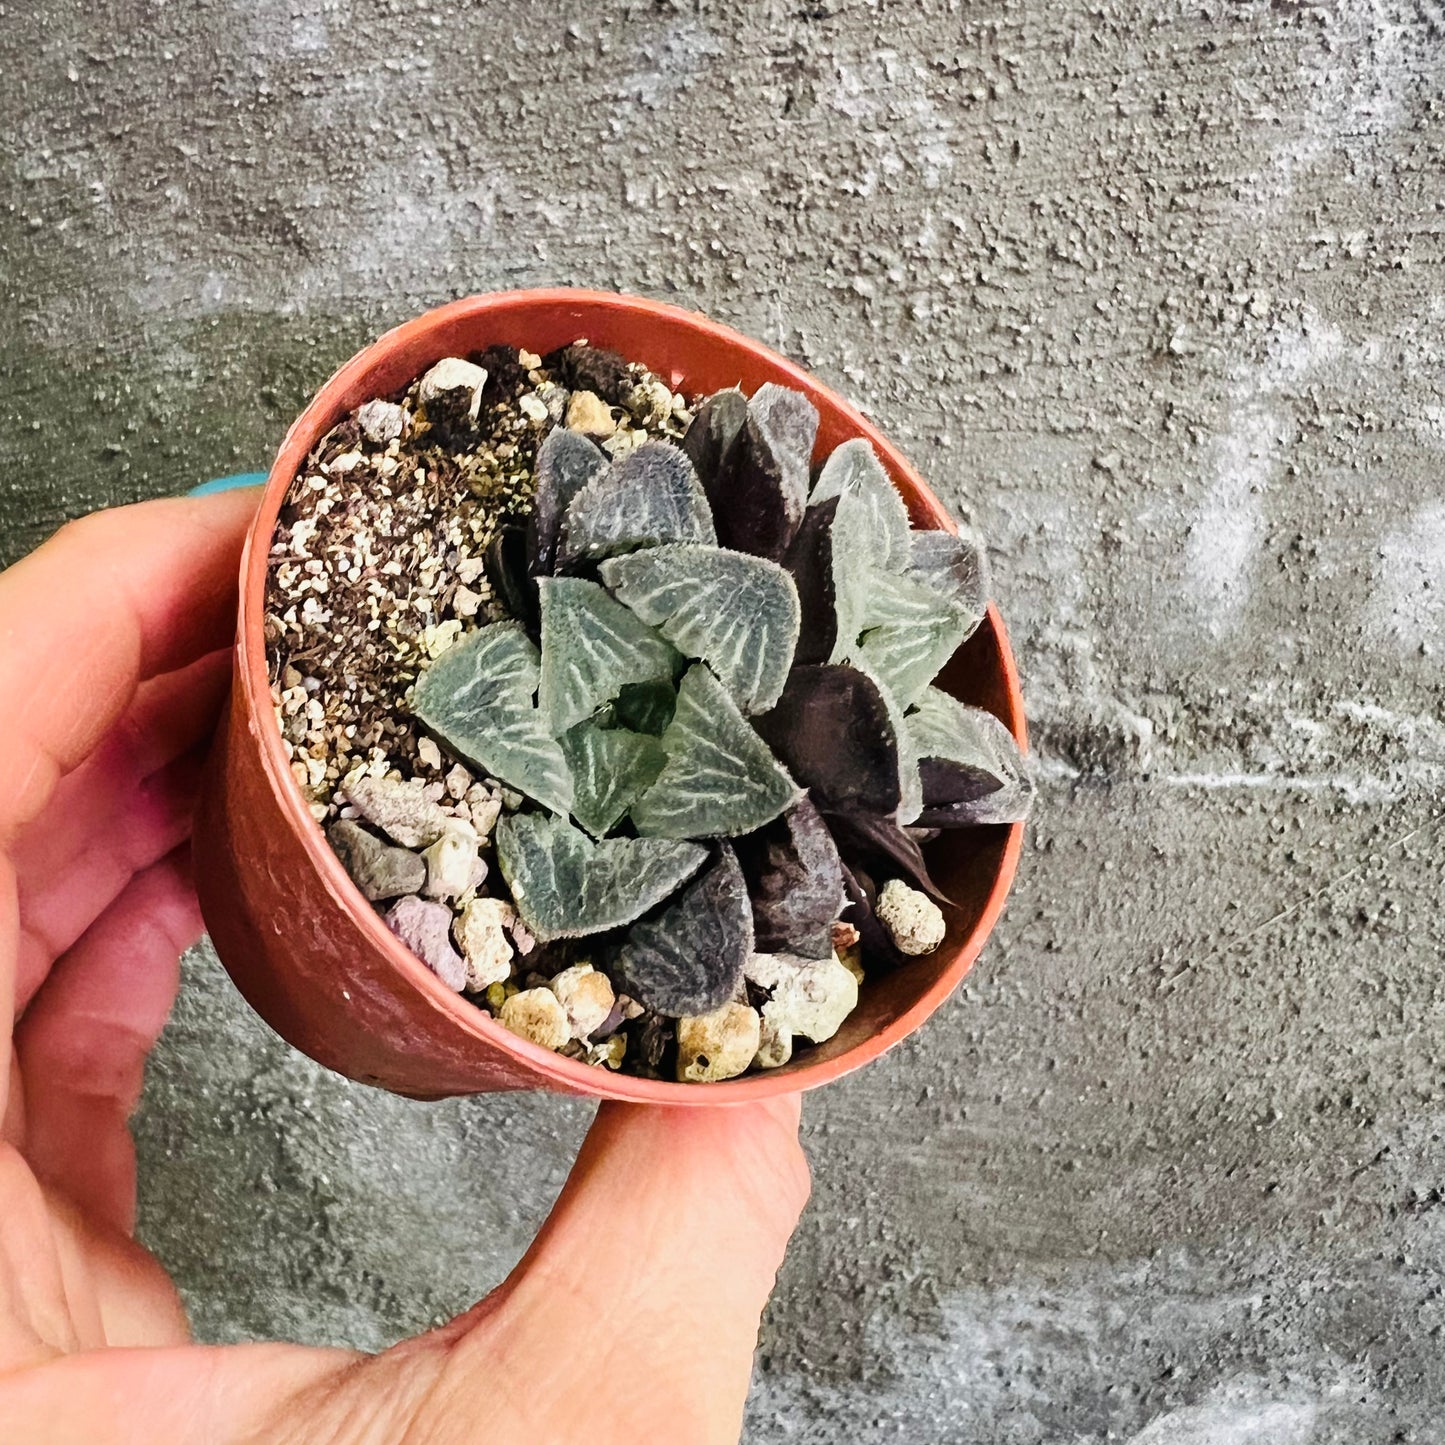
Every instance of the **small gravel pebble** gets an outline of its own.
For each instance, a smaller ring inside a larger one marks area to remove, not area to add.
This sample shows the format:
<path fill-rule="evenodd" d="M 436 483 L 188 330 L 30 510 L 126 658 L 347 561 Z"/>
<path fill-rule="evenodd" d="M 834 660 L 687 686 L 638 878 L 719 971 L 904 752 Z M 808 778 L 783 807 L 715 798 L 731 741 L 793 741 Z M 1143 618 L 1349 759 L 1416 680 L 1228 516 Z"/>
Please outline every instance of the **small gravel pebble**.
<path fill-rule="evenodd" d="M 946 923 L 940 908 L 924 894 L 897 878 L 885 883 L 879 892 L 875 909 L 876 916 L 900 952 L 913 957 L 932 953 L 942 942 L 946 931 Z"/>
<path fill-rule="evenodd" d="M 462 358 L 450 357 L 437 362 L 422 378 L 419 394 L 422 403 L 431 409 L 441 405 L 465 416 L 468 421 L 475 423 L 478 417 L 483 389 L 488 375 L 484 369 Z"/>
<path fill-rule="evenodd" d="M 618 428 L 611 410 L 603 400 L 593 392 L 584 390 L 572 393 L 566 414 L 566 427 L 595 439 L 611 437 Z"/>
<path fill-rule="evenodd" d="M 456 926 L 456 936 L 466 962 L 466 991 L 479 992 L 510 977 L 513 968 L 514 952 L 504 930 L 516 917 L 514 907 L 505 900 L 494 898 L 475 898 L 464 906 Z"/>
<path fill-rule="evenodd" d="M 554 1051 L 562 1049 L 571 1039 L 571 1031 L 566 1013 L 556 995 L 546 988 L 534 988 L 519 992 L 506 999 L 499 1012 L 499 1021 L 512 1032 L 541 1046 Z"/>
<path fill-rule="evenodd" d="M 384 446 L 403 437 L 411 420 L 410 413 L 403 406 L 384 400 L 373 400 L 364 404 L 357 410 L 356 420 L 364 436 L 378 446 Z"/>
<path fill-rule="evenodd" d="M 385 921 L 397 937 L 450 988 L 461 992 L 466 979 L 466 964 L 450 942 L 452 922 L 451 910 L 442 904 L 425 900 L 415 895 L 398 899 L 385 916 Z"/>
<path fill-rule="evenodd" d="M 369 900 L 380 901 L 418 892 L 425 882 L 427 870 L 422 858 L 405 848 L 390 845 L 353 821 L 343 819 L 336 822 L 327 831 L 328 840 L 359 889 Z"/>
<path fill-rule="evenodd" d="M 728 1079 L 743 1073 L 757 1056 L 760 1040 L 760 1019 L 758 1013 L 746 1004 L 732 1002 L 709 1014 L 677 1020 L 677 1079 L 682 1082 L 710 1082 Z"/>
<path fill-rule="evenodd" d="M 615 1000 L 614 990 L 607 976 L 595 970 L 592 965 L 583 963 L 569 968 L 554 977 L 548 985 L 567 1013 L 572 1038 L 586 1041 L 612 1014 Z"/>
<path fill-rule="evenodd" d="M 759 1068 L 767 1069 L 780 1067 L 790 1061 L 793 1048 L 793 1034 L 785 1028 L 780 1028 L 775 1020 L 763 1016 L 760 1023 L 759 1047 L 754 1061 Z"/>
<path fill-rule="evenodd" d="M 801 1037 L 818 1044 L 832 1037 L 858 1003 L 858 980 L 837 958 L 809 959 L 787 954 L 754 954 L 747 963 L 744 973 L 749 983 L 770 993 L 761 1010 L 776 1036 Z"/>
<path fill-rule="evenodd" d="M 425 784 L 420 780 L 363 777 L 347 785 L 347 798 L 363 817 L 404 847 L 422 847 L 434 843 L 442 834 L 450 820 L 444 809 L 427 797 Z"/>
<path fill-rule="evenodd" d="M 422 852 L 427 874 L 424 892 L 430 898 L 446 901 L 459 897 L 473 887 L 480 859 L 478 834 L 471 823 L 449 817 L 439 838 Z"/>

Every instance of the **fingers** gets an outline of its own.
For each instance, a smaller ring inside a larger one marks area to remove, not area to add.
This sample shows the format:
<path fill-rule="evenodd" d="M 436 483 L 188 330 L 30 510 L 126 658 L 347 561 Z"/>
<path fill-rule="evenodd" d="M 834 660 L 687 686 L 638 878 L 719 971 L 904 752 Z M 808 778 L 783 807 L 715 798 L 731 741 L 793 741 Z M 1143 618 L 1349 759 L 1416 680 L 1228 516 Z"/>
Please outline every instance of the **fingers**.
<path fill-rule="evenodd" d="M 127 1122 L 141 1090 L 145 1060 L 168 1016 L 178 984 L 180 953 L 201 935 L 201 921 L 189 875 L 188 858 L 178 852 L 137 876 L 117 901 L 58 962 L 16 1031 L 15 1044 L 26 1100 L 25 1154 L 40 1181 L 64 1194 L 92 1219 L 127 1233 L 134 1227 L 135 1154 Z"/>
<path fill-rule="evenodd" d="M 19 890 L 22 931 L 15 986 L 15 1012 L 22 1014 L 53 960 L 68 948 L 112 902 L 136 872 L 152 865 L 188 837 L 203 762 L 197 746 L 209 736 L 229 679 L 229 652 L 214 653 L 184 669 L 143 683 L 131 708 L 89 758 L 61 781 L 41 815 L 18 836 L 12 850 Z"/>
<path fill-rule="evenodd" d="M 443 1332 L 451 1350 L 440 1398 L 483 1371 L 487 1380 L 527 1380 L 527 1388 L 515 1401 L 493 1400 L 494 1409 L 516 1412 L 513 1428 L 556 1440 L 676 1439 L 733 1444 L 738 1439 L 761 1315 L 808 1192 L 808 1172 L 798 1141 L 799 1103 L 791 1099 L 745 1106 L 683 1109 L 603 1104 L 561 1198 L 531 1250 L 497 1297 Z M 543 1429 L 537 1403 L 547 1402 Z"/>
<path fill-rule="evenodd" d="M 0 844 L 39 814 L 58 781 L 93 749 L 129 706 L 141 679 L 177 669 L 228 644 L 234 631 L 235 594 L 241 545 L 258 497 L 251 490 L 203 498 L 156 501 L 89 516 L 67 526 L 36 552 L 0 575 L 0 697 L 15 701 L 15 711 L 0 721 Z"/>
<path fill-rule="evenodd" d="M 405 1425 L 389 1431 L 390 1402 L 380 1381 L 350 1380 L 355 1358 L 350 1352 L 283 1345 L 235 1345 L 231 1346 L 90 1350 L 0 1377 L 0 1416 L 7 1428 L 6 1440 L 82 1445 L 234 1445 L 258 1442 L 354 1441 L 358 1445 L 389 1445 L 404 1438 Z M 342 1428 L 329 1428 L 328 1412 Z"/>
<path fill-rule="evenodd" d="M 11 850 L 22 891 L 52 874 L 79 854 L 92 839 L 124 815 L 140 784 L 178 757 L 209 740 L 230 685 L 231 654 L 229 649 L 211 653 L 186 667 L 142 683 L 130 707 L 87 759 L 61 780 L 42 813 L 18 835 Z"/>

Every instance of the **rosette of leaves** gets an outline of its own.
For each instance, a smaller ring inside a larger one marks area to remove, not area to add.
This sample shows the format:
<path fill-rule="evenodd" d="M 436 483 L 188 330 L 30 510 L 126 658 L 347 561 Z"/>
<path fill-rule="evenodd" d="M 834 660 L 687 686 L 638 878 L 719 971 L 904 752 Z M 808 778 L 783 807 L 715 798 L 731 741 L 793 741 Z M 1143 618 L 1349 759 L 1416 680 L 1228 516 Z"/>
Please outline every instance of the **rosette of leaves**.
<path fill-rule="evenodd" d="M 986 602 L 982 554 L 970 538 L 911 530 L 905 507 L 866 442 L 846 442 L 813 474 L 817 413 L 803 395 L 769 384 L 751 398 L 726 390 L 702 404 L 681 446 L 649 440 L 614 462 L 582 435 L 557 428 L 538 449 L 535 506 L 527 530 L 502 539 L 493 552 L 496 589 L 516 618 L 478 628 L 435 661 L 414 688 L 413 713 L 457 755 L 526 796 L 536 807 L 502 818 L 496 832 L 498 862 L 523 919 L 542 943 L 586 937 L 620 988 L 669 1017 L 709 1012 L 736 996 L 753 949 L 826 957 L 858 874 L 882 863 L 931 889 L 916 830 L 1005 822 L 1024 815 L 1031 790 L 1018 750 L 1003 725 L 930 686 L 937 673 L 982 619 Z"/>

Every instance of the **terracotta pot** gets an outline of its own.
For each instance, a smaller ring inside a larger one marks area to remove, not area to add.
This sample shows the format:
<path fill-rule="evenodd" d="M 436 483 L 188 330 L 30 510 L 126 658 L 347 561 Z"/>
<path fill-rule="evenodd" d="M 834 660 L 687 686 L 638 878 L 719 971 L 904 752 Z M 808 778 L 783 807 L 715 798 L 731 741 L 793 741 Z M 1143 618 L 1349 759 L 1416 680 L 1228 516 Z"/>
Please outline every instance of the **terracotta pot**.
<path fill-rule="evenodd" d="M 581 337 L 646 364 L 675 388 L 701 394 L 740 383 L 748 392 L 770 380 L 804 391 L 820 410 L 819 454 L 859 434 L 870 440 L 907 502 L 915 525 L 953 529 L 949 515 L 909 464 L 859 412 L 793 364 L 742 335 L 685 310 L 628 296 L 561 289 L 488 294 L 445 305 L 389 332 L 338 370 L 292 426 L 275 459 L 243 557 L 234 684 L 228 717 L 219 732 L 194 839 L 203 914 L 220 958 L 249 1003 L 285 1039 L 323 1065 L 365 1083 L 419 1098 L 529 1088 L 658 1104 L 717 1105 L 816 1087 L 875 1058 L 921 1025 L 964 977 L 999 917 L 1019 856 L 1023 825 L 945 833 L 929 850 L 934 873 L 958 905 L 950 914 L 946 942 L 936 953 L 865 984 L 860 1005 L 835 1038 L 775 1070 L 709 1086 L 650 1081 L 587 1066 L 520 1040 L 438 980 L 398 942 L 354 886 L 323 836 L 290 772 L 272 710 L 263 635 L 264 592 L 270 539 L 288 486 L 317 440 L 361 402 L 402 389 L 437 360 L 506 342 L 541 354 Z M 985 621 L 948 667 L 941 682 L 958 697 L 991 710 L 1024 742 L 1025 724 L 1016 671 L 999 614 L 992 606 Z"/>

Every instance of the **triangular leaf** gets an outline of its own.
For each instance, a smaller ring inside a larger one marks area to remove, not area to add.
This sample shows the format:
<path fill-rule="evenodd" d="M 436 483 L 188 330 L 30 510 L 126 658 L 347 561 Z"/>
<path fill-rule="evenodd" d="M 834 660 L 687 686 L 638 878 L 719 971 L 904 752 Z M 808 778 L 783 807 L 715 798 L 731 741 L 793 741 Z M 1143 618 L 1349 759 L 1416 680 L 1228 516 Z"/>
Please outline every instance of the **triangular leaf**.
<path fill-rule="evenodd" d="M 663 441 L 648 441 L 635 448 L 580 490 L 568 508 L 562 530 L 560 560 L 566 564 L 669 542 L 716 542 L 716 535 L 707 498 L 684 451 Z"/>
<path fill-rule="evenodd" d="M 712 506 L 715 522 L 721 528 L 719 503 L 728 499 L 744 430 L 748 420 L 748 400 L 738 388 L 730 388 L 707 397 L 697 409 L 681 444 L 692 463 Z"/>
<path fill-rule="evenodd" d="M 939 596 L 932 619 L 888 622 L 865 631 L 858 646 L 852 652 L 853 659 L 873 672 L 888 688 L 900 706 L 909 707 L 929 685 L 977 624 L 958 605 Z"/>
<path fill-rule="evenodd" d="M 555 427 L 538 449 L 535 465 L 535 495 L 531 534 L 533 571 L 540 575 L 550 575 L 554 568 L 563 519 L 573 499 L 590 482 L 608 469 L 609 459 L 593 442 L 579 433 L 562 427 Z"/>
<path fill-rule="evenodd" d="M 653 917 L 635 923 L 611 967 L 623 991 L 647 1007 L 669 1017 L 693 1017 L 711 1012 L 734 997 L 742 981 L 743 969 L 754 948 L 752 915 L 743 874 L 731 849 L 723 844 L 720 858 Z"/>
<path fill-rule="evenodd" d="M 838 850 L 826 822 L 807 798 L 765 829 L 739 843 L 738 848 L 752 900 L 756 946 L 761 951 L 805 951 L 820 932 L 826 935 L 831 924 L 839 918 L 843 902 L 842 870 Z"/>
<path fill-rule="evenodd" d="M 562 736 L 561 743 L 571 771 L 573 783 L 572 815 L 592 836 L 601 838 L 618 822 L 634 801 L 656 780 L 666 760 L 658 738 L 622 729 L 601 729 L 590 723 L 581 723 Z"/>
<path fill-rule="evenodd" d="M 862 609 L 862 632 L 877 626 L 893 624 L 908 626 L 934 623 L 948 604 L 946 598 L 938 591 L 908 573 L 898 574 L 878 570 L 869 577 Z"/>
<path fill-rule="evenodd" d="M 984 710 L 968 706 L 936 688 L 926 688 L 906 722 L 912 749 L 923 761 L 924 807 L 918 821 L 927 826 L 958 826 L 1011 823 L 1028 816 L 1034 794 L 1034 782 L 1016 740 L 1003 723 Z"/>
<path fill-rule="evenodd" d="M 899 801 L 896 809 L 887 815 L 900 825 L 908 825 L 916 820 L 923 806 L 923 801 L 919 761 L 906 720 L 904 707 L 899 704 L 887 683 L 860 658 L 853 665 L 873 682 L 883 701 L 897 748 L 899 775 Z"/>
<path fill-rule="evenodd" d="M 840 506 L 840 512 L 856 506 L 867 519 L 859 532 L 869 540 L 872 565 L 900 572 L 908 565 L 910 556 L 910 532 L 907 508 L 868 442 L 860 437 L 839 445 L 824 464 L 809 500 L 812 505 L 836 496 L 852 501 Z"/>
<path fill-rule="evenodd" d="M 803 393 L 772 383 L 766 383 L 753 394 L 748 403 L 749 417 L 777 463 L 787 512 L 795 528 L 807 504 L 812 458 L 820 417 L 812 403 Z"/>
<path fill-rule="evenodd" d="M 497 859 L 518 910 L 530 931 L 542 942 L 597 933 L 628 923 L 659 903 L 696 872 L 708 854 L 705 848 L 696 844 L 655 839 L 614 838 L 596 843 L 564 818 L 529 813 L 505 815 L 496 826 Z"/>
<path fill-rule="evenodd" d="M 798 664 L 825 663 L 830 659 L 838 636 L 838 620 L 832 556 L 832 533 L 839 499 L 834 499 L 809 507 L 783 559 L 783 564 L 792 575 L 799 598 L 801 623 L 793 660 Z"/>
<path fill-rule="evenodd" d="M 657 547 L 603 562 L 599 570 L 605 583 L 628 608 L 661 631 L 685 656 L 705 660 L 745 713 L 767 710 L 777 702 L 791 665 L 800 621 L 798 597 L 790 575 L 775 562 L 718 547 L 678 544 Z"/>
<path fill-rule="evenodd" d="M 683 677 L 674 716 L 661 740 L 668 760 L 660 777 L 631 810 L 632 820 L 642 835 L 683 838 L 743 835 L 763 825 L 799 800 L 799 790 L 734 704 L 725 689 L 704 664 L 698 662 Z"/>
<path fill-rule="evenodd" d="M 886 571 L 881 559 L 877 517 L 873 511 L 854 495 L 842 494 L 813 505 L 831 505 L 835 508 L 829 538 L 835 611 L 835 632 L 833 649 L 827 660 L 833 663 L 849 662 L 856 654 L 858 641 L 868 622 L 868 610 L 878 585 L 880 573 Z"/>
<path fill-rule="evenodd" d="M 720 392 L 706 404 L 707 428 L 701 428 L 701 411 L 684 444 L 697 457 L 722 545 L 754 555 L 781 559 L 802 518 L 806 501 L 808 473 L 818 414 L 805 396 L 768 383 L 740 408 L 740 392 Z"/>
<path fill-rule="evenodd" d="M 821 665 L 794 668 L 777 706 L 756 720 L 757 729 L 820 809 L 895 814 L 902 800 L 899 743 L 888 701 L 873 678 L 850 666 Z"/>
<path fill-rule="evenodd" d="M 907 575 L 954 601 L 977 621 L 981 621 L 987 610 L 989 587 L 988 569 L 984 552 L 976 537 L 965 531 L 958 534 L 935 530 L 913 531 L 910 536 L 910 554 Z"/>
<path fill-rule="evenodd" d="M 569 577 L 539 579 L 542 646 L 539 705 L 554 735 L 560 735 L 610 701 L 625 683 L 662 679 L 670 682 L 677 657 L 668 643 L 595 582 Z"/>
<path fill-rule="evenodd" d="M 883 860 L 909 876 L 914 884 L 940 903 L 948 904 L 952 901 L 939 889 L 930 876 L 919 843 L 892 818 L 855 812 L 827 815 L 829 826 L 844 857 L 850 862 Z"/>
<path fill-rule="evenodd" d="M 539 653 L 519 622 L 501 622 L 478 629 L 443 653 L 415 684 L 411 711 L 466 761 L 556 812 L 568 813 L 572 800 L 571 778 L 562 751 L 548 731 L 532 700 L 539 681 Z"/>

